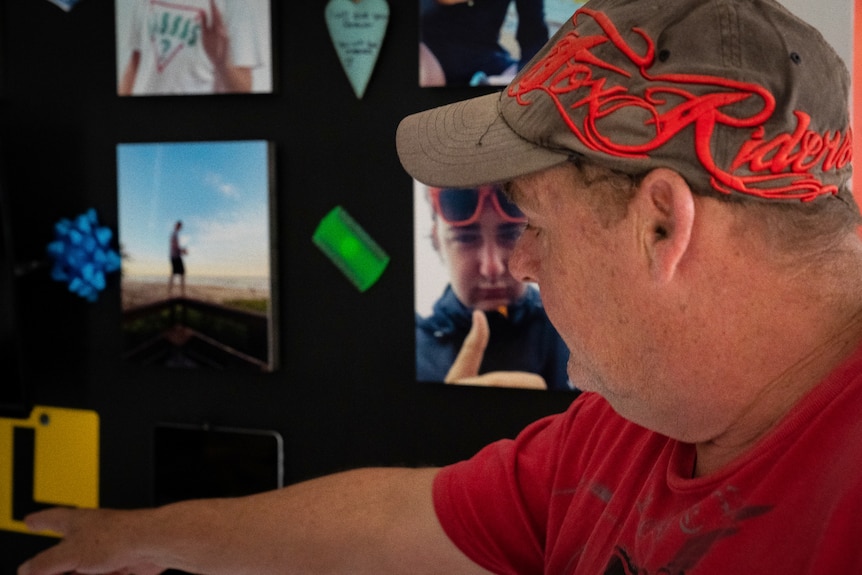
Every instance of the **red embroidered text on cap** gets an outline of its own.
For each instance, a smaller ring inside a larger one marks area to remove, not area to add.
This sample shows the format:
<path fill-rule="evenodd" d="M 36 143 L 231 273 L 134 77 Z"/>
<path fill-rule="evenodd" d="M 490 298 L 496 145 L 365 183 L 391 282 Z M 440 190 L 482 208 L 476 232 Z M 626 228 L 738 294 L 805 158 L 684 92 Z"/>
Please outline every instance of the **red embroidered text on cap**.
<path fill-rule="evenodd" d="M 660 158 L 661 154 L 651 154 L 675 138 L 682 130 L 691 126 L 694 132 L 695 152 L 715 189 L 724 193 L 736 192 L 767 198 L 810 200 L 819 196 L 838 193 L 837 186 L 823 183 L 813 172 L 839 170 L 850 162 L 852 154 L 851 130 L 819 133 L 808 129 L 812 117 L 803 111 L 795 110 L 796 128 L 766 139 L 764 125 L 775 111 L 775 98 L 764 86 L 716 76 L 678 73 L 650 74 L 649 69 L 655 61 L 655 42 L 642 30 L 635 27 L 631 31 L 646 44 L 643 55 L 630 46 L 605 14 L 585 8 L 573 15 L 573 22 L 580 16 L 592 17 L 604 33 L 583 36 L 573 31 L 562 36 L 546 55 L 509 86 L 508 95 L 526 107 L 532 103 L 524 97 L 537 90 L 546 93 L 573 134 L 591 150 L 620 158 Z M 602 133 L 600 121 L 632 110 L 647 115 L 644 126 L 650 126 L 650 139 L 632 144 L 631 133 L 615 128 Z M 727 170 L 720 166 L 712 153 L 717 125 L 747 131 Z M 594 54 L 593 49 L 609 42 L 625 57 L 618 66 Z M 631 93 L 625 85 L 633 72 L 642 75 L 644 87 L 641 94 Z M 732 106 L 743 102 L 755 110 L 744 116 L 734 115 Z M 632 73 L 620 66 L 626 64 L 634 65 Z M 748 173 L 737 173 L 746 166 Z M 620 83 L 608 82 L 615 77 Z"/>

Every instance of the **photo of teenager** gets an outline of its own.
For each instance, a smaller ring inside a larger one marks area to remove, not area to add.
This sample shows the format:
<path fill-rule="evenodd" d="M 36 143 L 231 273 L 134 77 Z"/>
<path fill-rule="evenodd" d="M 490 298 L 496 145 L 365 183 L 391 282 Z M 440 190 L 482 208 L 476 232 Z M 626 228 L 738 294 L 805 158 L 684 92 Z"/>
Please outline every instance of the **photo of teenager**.
<path fill-rule="evenodd" d="M 116 0 L 117 76 L 117 93 L 121 96 L 170 95 L 199 95 L 229 93 L 272 93 L 270 0 Z"/>
<path fill-rule="evenodd" d="M 415 187 L 416 261 L 416 359 L 417 381 L 503 387 L 566 390 L 574 389 L 565 371 L 569 352 L 546 316 L 537 287 L 512 277 L 507 262 L 526 222 L 519 209 L 508 200 L 499 186 L 490 185 L 473 188 L 432 188 L 416 183 Z"/>

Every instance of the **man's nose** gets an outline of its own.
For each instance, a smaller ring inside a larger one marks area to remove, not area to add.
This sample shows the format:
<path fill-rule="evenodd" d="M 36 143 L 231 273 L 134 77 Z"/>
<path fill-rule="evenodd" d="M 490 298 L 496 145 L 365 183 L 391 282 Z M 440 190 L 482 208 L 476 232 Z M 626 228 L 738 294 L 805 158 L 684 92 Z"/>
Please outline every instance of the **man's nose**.
<path fill-rule="evenodd" d="M 534 276 L 530 262 L 526 241 L 522 235 L 517 242 L 512 252 L 509 257 L 508 264 L 509 273 L 516 279 L 523 282 L 536 282 L 537 280 Z"/>

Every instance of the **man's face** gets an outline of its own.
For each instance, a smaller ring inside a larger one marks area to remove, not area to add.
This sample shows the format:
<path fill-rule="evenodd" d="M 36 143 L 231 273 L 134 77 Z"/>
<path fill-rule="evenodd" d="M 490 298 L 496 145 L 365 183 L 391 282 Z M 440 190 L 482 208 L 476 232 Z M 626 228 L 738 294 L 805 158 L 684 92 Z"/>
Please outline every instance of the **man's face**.
<path fill-rule="evenodd" d="M 523 296 L 527 286 L 513 277 L 508 268 L 508 262 L 516 242 L 523 228 L 522 224 L 505 220 L 494 208 L 490 201 L 485 201 L 475 222 L 465 226 L 456 226 L 448 224 L 437 216 L 433 231 L 440 256 L 447 269 L 453 291 L 460 301 L 467 307 L 490 311 L 506 306 Z"/>
<path fill-rule="evenodd" d="M 570 350 L 569 375 L 580 389 L 600 392 L 610 399 L 614 395 L 630 395 L 630 376 L 637 368 L 631 343 L 637 341 L 639 324 L 642 320 L 636 295 L 641 278 L 637 277 L 635 241 L 625 220 L 605 227 L 584 198 L 583 185 L 574 166 L 565 165 L 514 180 L 511 185 L 512 196 L 529 220 L 510 260 L 511 273 L 519 280 L 538 282 L 546 312 Z M 649 346 L 649 342 L 641 342 L 641 347 Z"/>

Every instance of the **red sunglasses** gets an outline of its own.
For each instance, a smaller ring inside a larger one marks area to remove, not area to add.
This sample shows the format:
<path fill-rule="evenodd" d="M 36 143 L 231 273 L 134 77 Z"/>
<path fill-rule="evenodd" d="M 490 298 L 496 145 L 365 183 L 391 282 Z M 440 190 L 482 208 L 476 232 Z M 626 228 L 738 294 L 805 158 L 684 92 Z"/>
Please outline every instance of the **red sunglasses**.
<path fill-rule="evenodd" d="M 465 226 L 475 223 L 480 217 L 482 206 L 486 199 L 491 202 L 491 206 L 505 221 L 515 223 L 524 223 L 526 218 L 519 208 L 509 200 L 500 188 L 496 186 L 482 186 L 478 188 L 429 188 L 433 209 L 447 224 L 455 226 Z"/>

